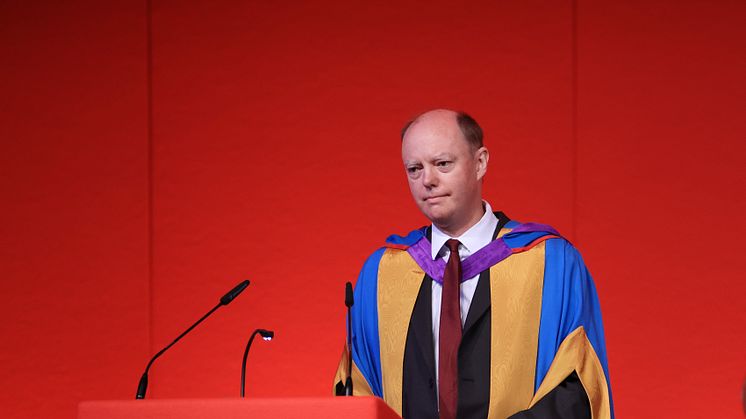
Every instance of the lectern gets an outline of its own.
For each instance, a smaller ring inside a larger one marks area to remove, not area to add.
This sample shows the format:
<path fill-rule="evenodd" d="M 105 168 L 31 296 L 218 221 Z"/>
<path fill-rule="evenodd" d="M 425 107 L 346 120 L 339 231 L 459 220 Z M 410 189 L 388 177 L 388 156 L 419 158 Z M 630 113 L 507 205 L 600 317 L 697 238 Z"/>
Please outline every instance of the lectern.
<path fill-rule="evenodd" d="M 79 403 L 78 419 L 156 419 L 169 418 L 192 419 L 244 419 L 251 418 L 260 419 L 267 418 L 306 419 L 350 418 L 355 419 L 402 419 L 378 397 L 322 397 L 320 398 L 273 398 L 241 399 L 237 398 L 217 399 L 183 399 L 107 401 L 88 401 Z"/>

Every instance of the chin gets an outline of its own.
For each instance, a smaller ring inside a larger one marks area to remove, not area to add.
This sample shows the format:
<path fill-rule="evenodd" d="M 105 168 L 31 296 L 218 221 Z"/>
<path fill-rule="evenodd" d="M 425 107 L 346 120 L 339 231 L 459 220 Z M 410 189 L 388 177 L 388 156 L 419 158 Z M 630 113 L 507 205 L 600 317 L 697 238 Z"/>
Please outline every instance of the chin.
<path fill-rule="evenodd" d="M 433 223 L 437 226 L 445 226 L 449 225 L 450 217 L 451 213 L 443 211 L 422 210 L 423 214 Z"/>

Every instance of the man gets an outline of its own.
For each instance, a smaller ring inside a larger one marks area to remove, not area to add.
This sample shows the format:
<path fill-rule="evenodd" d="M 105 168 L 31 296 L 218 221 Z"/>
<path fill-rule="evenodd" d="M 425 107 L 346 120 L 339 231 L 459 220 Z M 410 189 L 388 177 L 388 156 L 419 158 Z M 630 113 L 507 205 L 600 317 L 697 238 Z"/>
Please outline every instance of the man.
<path fill-rule="evenodd" d="M 412 197 L 432 225 L 412 232 L 405 237 L 393 236 L 366 261 L 356 284 L 352 320 L 353 346 L 351 375 L 355 395 L 377 395 L 405 418 L 607 418 L 614 417 L 599 304 L 593 282 L 578 252 L 551 227 L 538 224 L 512 222 L 504 213 L 494 212 L 482 198 L 482 183 L 489 161 L 489 151 L 483 146 L 481 127 L 468 115 L 448 110 L 432 110 L 417 117 L 402 129 L 402 157 Z M 348 375 L 348 353 L 344 353 L 335 380 L 338 390 Z"/>

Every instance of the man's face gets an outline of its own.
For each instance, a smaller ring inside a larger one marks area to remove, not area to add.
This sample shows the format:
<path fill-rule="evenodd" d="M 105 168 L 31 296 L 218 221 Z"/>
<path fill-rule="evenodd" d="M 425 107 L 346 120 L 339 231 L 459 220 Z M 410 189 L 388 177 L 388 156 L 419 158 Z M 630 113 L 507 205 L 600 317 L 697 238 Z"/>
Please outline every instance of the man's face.
<path fill-rule="evenodd" d="M 452 233 L 459 230 L 476 216 L 481 216 L 481 179 L 486 171 L 487 157 L 486 149 L 473 150 L 461 133 L 454 113 L 445 111 L 435 111 L 424 115 L 407 129 L 402 144 L 402 158 L 407 173 L 410 190 L 416 203 L 425 216 L 440 228 L 448 230 Z"/>

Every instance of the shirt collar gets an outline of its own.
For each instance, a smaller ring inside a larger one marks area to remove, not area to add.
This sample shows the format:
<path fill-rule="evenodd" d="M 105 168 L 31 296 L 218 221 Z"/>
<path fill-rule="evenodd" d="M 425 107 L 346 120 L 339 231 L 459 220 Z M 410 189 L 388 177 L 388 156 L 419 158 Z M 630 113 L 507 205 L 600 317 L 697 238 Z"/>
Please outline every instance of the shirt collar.
<path fill-rule="evenodd" d="M 495 216 L 489 203 L 483 200 L 485 208 L 485 213 L 479 221 L 465 232 L 459 237 L 451 237 L 440 230 L 433 224 L 431 238 L 431 256 L 434 261 L 443 249 L 446 241 L 452 238 L 459 240 L 461 244 L 459 254 L 462 259 L 474 253 L 491 242 L 494 231 L 498 223 L 497 217 Z M 449 250 L 444 249 L 445 253 L 440 256 L 445 256 Z"/>

